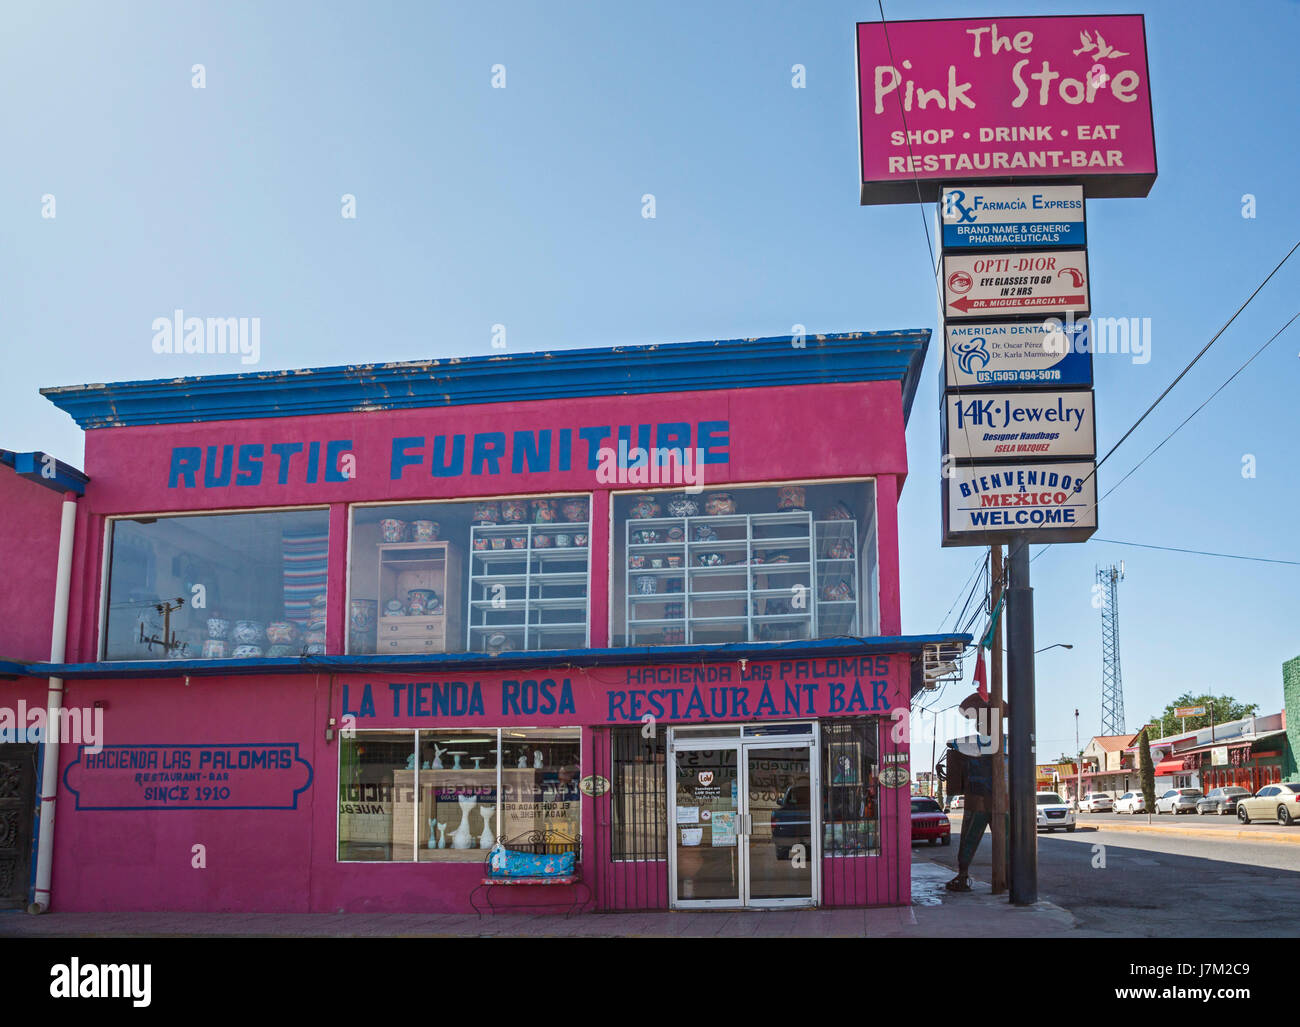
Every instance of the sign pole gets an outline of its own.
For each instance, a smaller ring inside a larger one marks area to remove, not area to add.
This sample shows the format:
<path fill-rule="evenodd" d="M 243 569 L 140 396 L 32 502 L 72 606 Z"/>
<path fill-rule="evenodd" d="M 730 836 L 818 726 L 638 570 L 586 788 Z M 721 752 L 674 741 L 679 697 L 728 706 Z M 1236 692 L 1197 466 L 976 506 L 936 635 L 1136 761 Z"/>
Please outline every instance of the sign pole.
<path fill-rule="evenodd" d="M 1001 544 L 990 547 L 990 563 L 993 586 L 991 601 L 997 619 L 994 624 L 991 658 L 990 691 L 996 728 L 995 735 L 996 741 L 992 757 L 992 817 L 991 824 L 992 866 L 992 894 L 999 895 L 1007 891 L 1007 802 L 1005 722 L 1003 696 L 1003 634 L 998 606 L 1002 596 L 1003 552 Z"/>
<path fill-rule="evenodd" d="M 1038 901 L 1036 807 L 1034 637 L 1033 596 L 1030 580 L 1029 536 L 1022 532 L 1012 536 L 1008 549 L 1010 568 L 1008 595 L 1008 698 L 1011 712 L 1010 765 L 1010 901 L 1017 905 L 1030 905 Z"/>

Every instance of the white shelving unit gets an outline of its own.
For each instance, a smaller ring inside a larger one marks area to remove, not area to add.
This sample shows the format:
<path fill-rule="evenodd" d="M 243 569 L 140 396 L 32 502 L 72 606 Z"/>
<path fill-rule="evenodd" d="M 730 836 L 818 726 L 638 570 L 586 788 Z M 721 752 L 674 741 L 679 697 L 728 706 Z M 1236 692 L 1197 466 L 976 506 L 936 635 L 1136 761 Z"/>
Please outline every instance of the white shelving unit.
<path fill-rule="evenodd" d="M 631 519 L 624 521 L 626 572 L 625 627 L 627 644 L 786 640 L 855 633 L 858 621 L 857 521 L 815 521 L 808 511 L 782 511 L 770 513 Z M 820 600 L 821 587 L 841 581 L 848 581 L 852 598 L 836 601 Z M 829 557 L 833 541 L 843 538 L 854 555 L 849 560 Z M 725 562 L 715 565 L 702 563 L 700 557 L 717 554 Z M 641 592 L 642 582 L 653 582 L 654 592 Z M 655 534 L 656 541 L 643 541 L 646 532 Z M 674 531 L 682 538 L 668 541 Z M 675 557 L 680 566 L 667 565 Z"/>
<path fill-rule="evenodd" d="M 589 522 L 553 522 L 540 524 L 472 525 L 470 541 L 470 567 L 467 609 L 467 649 L 472 652 L 488 651 L 490 638 L 499 633 L 507 638 L 502 652 L 589 646 L 589 546 L 556 546 L 555 539 L 560 535 L 590 534 Z M 549 538 L 549 545 L 537 545 L 538 537 Z"/>

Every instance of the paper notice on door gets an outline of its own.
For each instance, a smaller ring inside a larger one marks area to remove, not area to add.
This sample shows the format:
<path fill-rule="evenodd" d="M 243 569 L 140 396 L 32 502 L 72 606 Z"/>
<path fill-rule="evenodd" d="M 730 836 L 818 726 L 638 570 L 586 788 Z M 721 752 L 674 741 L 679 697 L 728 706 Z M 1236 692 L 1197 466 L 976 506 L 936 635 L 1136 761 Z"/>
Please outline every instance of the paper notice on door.
<path fill-rule="evenodd" d="M 678 806 L 676 810 L 676 822 L 679 824 L 698 824 L 700 820 L 698 806 Z"/>
<path fill-rule="evenodd" d="M 681 843 L 683 847 L 698 847 L 702 841 L 703 828 L 698 827 L 681 829 Z"/>
<path fill-rule="evenodd" d="M 735 820 L 736 814 L 732 812 L 716 811 L 712 814 L 712 843 L 714 847 L 736 846 L 736 825 Z"/>

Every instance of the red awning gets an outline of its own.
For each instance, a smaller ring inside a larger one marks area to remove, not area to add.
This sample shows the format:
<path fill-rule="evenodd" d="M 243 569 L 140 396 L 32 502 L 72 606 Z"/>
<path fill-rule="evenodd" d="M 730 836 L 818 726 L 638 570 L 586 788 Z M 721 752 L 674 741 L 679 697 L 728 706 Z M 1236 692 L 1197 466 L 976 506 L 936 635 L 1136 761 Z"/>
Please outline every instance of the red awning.
<path fill-rule="evenodd" d="M 1154 775 L 1158 777 L 1184 773 L 1186 772 L 1183 766 L 1182 758 L 1164 760 L 1154 766 Z"/>

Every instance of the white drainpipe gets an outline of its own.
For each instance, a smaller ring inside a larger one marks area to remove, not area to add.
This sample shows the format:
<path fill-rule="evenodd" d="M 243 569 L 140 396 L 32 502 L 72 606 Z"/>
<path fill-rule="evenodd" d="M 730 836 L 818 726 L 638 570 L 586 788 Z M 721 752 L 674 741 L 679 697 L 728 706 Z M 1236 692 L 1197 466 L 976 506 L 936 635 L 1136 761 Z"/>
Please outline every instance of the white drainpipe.
<path fill-rule="evenodd" d="M 59 779 L 59 742 L 64 681 L 61 677 L 49 677 L 46 724 L 44 730 L 43 767 L 36 876 L 34 901 L 28 911 L 33 914 L 45 913 L 50 908 L 56 799 Z M 50 662 L 63 663 L 65 659 L 71 571 L 78 497 L 69 491 L 64 496 L 60 529 Z"/>

